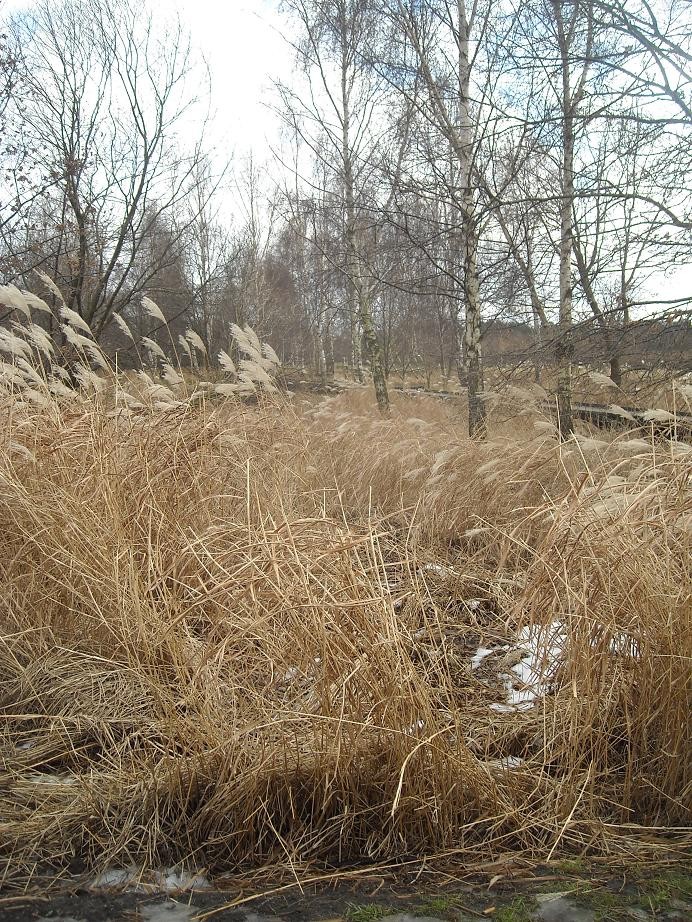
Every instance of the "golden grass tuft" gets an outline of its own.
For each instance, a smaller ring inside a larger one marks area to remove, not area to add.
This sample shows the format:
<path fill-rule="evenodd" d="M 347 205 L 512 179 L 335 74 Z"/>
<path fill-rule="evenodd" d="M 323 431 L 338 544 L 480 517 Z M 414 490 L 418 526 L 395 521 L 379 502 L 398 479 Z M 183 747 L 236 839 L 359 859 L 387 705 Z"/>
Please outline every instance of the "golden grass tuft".
<path fill-rule="evenodd" d="M 3 809 L 0 843 L 7 879 L 24 880 L 43 867 L 187 864 L 223 872 L 279 862 L 325 866 L 470 849 L 477 859 L 513 850 L 538 858 L 577 851 L 629 852 L 680 847 L 687 843 L 692 778 L 690 649 L 690 453 L 684 445 L 591 437 L 561 446 L 548 428 L 497 429 L 484 444 L 466 440 L 453 407 L 427 398 L 396 398 L 391 419 L 377 419 L 361 390 L 299 410 L 277 399 L 146 400 L 151 385 L 140 382 L 137 397 L 94 393 L 44 406 L 10 397 L 4 402 L 0 453 L 0 685 Z M 546 654 L 528 707 L 505 704 L 523 642 L 544 633 Z M 474 667 L 478 647 L 494 651 Z"/>

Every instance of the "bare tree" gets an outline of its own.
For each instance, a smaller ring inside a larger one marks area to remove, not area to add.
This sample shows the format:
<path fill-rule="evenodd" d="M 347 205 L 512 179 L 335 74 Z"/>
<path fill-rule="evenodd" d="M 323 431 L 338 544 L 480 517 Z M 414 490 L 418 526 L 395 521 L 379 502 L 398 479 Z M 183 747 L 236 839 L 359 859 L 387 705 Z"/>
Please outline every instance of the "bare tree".
<path fill-rule="evenodd" d="M 12 95 L 17 66 L 15 53 L 10 44 L 8 37 L 4 32 L 0 32 L 0 129 L 4 130 L 4 116 Z M 0 15 L 2 12 L 4 4 L 0 4 Z"/>
<path fill-rule="evenodd" d="M 563 437 L 571 434 L 571 361 L 574 353 L 573 324 L 584 307 L 592 315 L 610 366 L 610 375 L 619 385 L 622 373 L 619 350 L 631 298 L 657 267 L 661 270 L 681 253 L 688 211 L 687 172 L 679 163 L 690 163 L 689 126 L 684 125 L 685 94 L 691 83 L 682 63 L 686 56 L 680 22 L 669 15 L 664 24 L 637 2 L 610 4 L 593 0 L 539 0 L 516 7 L 516 28 L 506 49 L 516 68 L 515 95 L 526 100 L 527 122 L 534 151 L 525 165 L 533 180 L 533 190 L 510 187 L 498 203 L 497 218 L 531 295 L 535 312 L 550 310 L 545 296 L 539 297 L 539 286 L 507 218 L 508 212 L 523 214 L 522 223 L 538 218 L 559 265 L 559 316 L 555 344 L 558 367 L 558 416 Z M 649 24 L 648 38 L 642 34 L 640 13 Z M 672 12 L 675 0 L 657 5 Z M 549 165 L 546 172 L 540 168 L 541 159 Z"/>
<path fill-rule="evenodd" d="M 347 262 L 354 247 L 343 245 L 341 269 L 348 281 L 346 318 L 356 316 L 354 274 L 367 283 L 368 303 L 382 349 L 384 373 L 399 365 L 405 375 L 416 361 L 431 375 L 436 363 L 445 377 L 454 358 L 469 390 L 469 428 L 475 436 L 484 429 L 482 339 L 497 322 L 511 321 L 505 332 L 493 335 L 494 348 L 515 336 L 525 363 L 527 344 L 533 342 L 531 359 L 537 379 L 551 352 L 558 369 L 557 404 L 561 434 L 566 438 L 573 430 L 571 368 L 576 345 L 592 359 L 607 359 L 615 383 L 621 381 L 630 310 L 655 272 L 682 260 L 689 247 L 690 128 L 685 109 L 689 93 L 689 39 L 677 0 L 661 0 L 651 9 L 641 0 L 530 0 L 504 5 L 426 0 L 378 0 L 379 15 L 353 53 L 359 66 L 373 70 L 381 82 L 365 86 L 390 87 L 387 111 L 378 103 L 351 107 L 368 142 L 379 138 L 379 149 L 402 150 L 386 161 L 374 154 L 370 143 L 357 148 L 354 158 L 357 262 Z M 295 2 L 290 5 L 309 20 L 300 54 L 311 80 L 303 93 L 295 86 L 282 88 L 288 110 L 318 168 L 301 172 L 302 190 L 292 197 L 323 227 L 311 235 L 304 219 L 301 232 L 333 267 L 339 262 L 324 231 L 331 223 L 314 218 L 343 211 L 344 240 L 349 226 L 344 188 L 343 123 L 337 29 L 325 26 L 323 17 L 339 5 Z M 390 113 L 398 97 L 410 126 L 400 133 Z M 303 252 L 299 274 L 318 293 Z M 331 302 L 339 302 L 339 288 L 332 283 Z"/>
<path fill-rule="evenodd" d="M 447 199 L 453 204 L 458 220 L 451 219 L 458 228 L 452 235 L 459 251 L 457 258 L 462 285 L 465 317 L 463 342 L 469 406 L 469 431 L 472 436 L 482 435 L 485 428 L 481 342 L 481 296 L 478 264 L 479 224 L 476 173 L 480 148 L 487 123 L 481 111 L 488 86 L 484 76 L 474 83 L 473 75 L 489 22 L 490 6 L 484 3 L 468 6 L 464 0 L 450 3 L 433 0 L 411 3 L 396 0 L 382 4 L 392 31 L 392 60 L 383 67 L 392 83 L 405 94 L 424 125 L 431 127 L 453 158 L 452 168 L 443 172 L 434 164 L 439 154 L 429 159 L 439 192 L 444 186 Z M 432 151 L 440 148 L 439 140 L 430 145 Z M 437 255 L 438 268 L 443 269 Z"/>
<path fill-rule="evenodd" d="M 176 21 L 164 26 L 131 0 L 113 5 L 104 0 L 50 2 L 39 0 L 32 9 L 11 19 L 9 30 L 21 52 L 19 90 L 13 98 L 10 115 L 13 130 L 29 152 L 27 171 L 34 176 L 40 195 L 17 200 L 2 230 L 6 265 L 14 276 L 26 276 L 34 268 L 46 268 L 66 292 L 68 302 L 100 335 L 113 312 L 146 290 L 150 274 L 162 267 L 143 266 L 138 258 L 155 220 L 180 210 L 197 188 L 203 154 L 205 106 L 196 108 L 199 77 L 192 83 L 195 66 L 189 43 Z M 38 213 L 45 215 L 51 226 L 32 233 Z M 176 261 L 178 239 L 171 239 L 169 251 L 159 256 Z M 193 125 L 194 142 L 181 141 Z"/>
<path fill-rule="evenodd" d="M 289 123 L 296 126 L 295 111 L 308 113 L 299 130 L 303 141 L 328 169 L 335 170 L 343 214 L 343 272 L 347 283 L 354 368 L 360 377 L 360 326 L 365 344 L 379 409 L 386 414 L 390 408 L 380 346 L 373 319 L 372 304 L 372 281 L 367 272 L 366 243 L 369 219 L 367 189 L 377 151 L 377 112 L 381 102 L 381 85 L 365 61 L 371 30 L 375 28 L 374 5 L 366 0 L 287 0 L 286 6 L 290 9 L 300 30 L 300 37 L 295 46 L 307 84 L 304 95 L 282 86 L 282 96 Z"/>
<path fill-rule="evenodd" d="M 572 413 L 571 363 L 573 358 L 572 328 L 572 263 L 574 236 L 573 213 L 575 198 L 575 142 L 578 129 L 578 110 L 583 98 L 590 66 L 593 43 L 593 5 L 591 1 L 566 3 L 562 0 L 551 0 L 547 9 L 550 16 L 550 25 L 554 28 L 558 54 L 558 94 L 562 141 L 559 264 L 560 307 L 557 346 L 558 381 L 557 392 L 559 429 L 563 439 L 571 435 L 574 427 Z"/>

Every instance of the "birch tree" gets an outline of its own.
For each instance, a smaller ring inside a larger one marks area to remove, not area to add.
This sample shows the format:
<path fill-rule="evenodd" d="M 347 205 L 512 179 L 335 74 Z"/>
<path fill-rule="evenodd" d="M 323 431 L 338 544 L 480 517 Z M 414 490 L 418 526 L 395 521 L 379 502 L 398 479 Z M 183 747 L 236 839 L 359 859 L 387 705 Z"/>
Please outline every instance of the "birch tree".
<path fill-rule="evenodd" d="M 307 85 L 303 94 L 295 88 L 281 87 L 284 108 L 290 125 L 299 124 L 302 142 L 337 176 L 342 214 L 343 272 L 346 280 L 354 366 L 357 377 L 362 378 L 360 359 L 360 329 L 362 333 L 379 407 L 384 414 L 389 411 L 389 399 L 380 346 L 373 319 L 372 303 L 373 285 L 367 270 L 366 240 L 370 219 L 367 188 L 377 154 L 378 131 L 377 116 L 382 101 L 381 84 L 366 63 L 369 38 L 374 27 L 374 5 L 366 0 L 286 0 L 300 31 L 295 47 Z M 305 113 L 306 119 L 295 119 L 295 112 Z"/>
<path fill-rule="evenodd" d="M 470 6 L 463 0 L 451 4 L 440 0 L 423 0 L 415 3 L 393 0 L 384 7 L 392 32 L 392 61 L 384 67 L 392 81 L 414 107 L 424 123 L 432 127 L 452 155 L 454 162 L 447 179 L 449 196 L 458 216 L 458 233 L 453 234 L 458 246 L 457 261 L 459 265 L 465 311 L 463 345 L 466 378 L 468 387 L 469 431 L 471 436 L 481 436 L 485 429 L 481 333 L 482 310 L 478 263 L 478 237 L 479 217 L 474 173 L 478 169 L 477 156 L 483 132 L 479 128 L 480 93 L 473 99 L 473 75 L 479 48 L 486 33 L 490 15 L 489 3 L 475 3 Z M 420 92 L 411 89 L 420 85 Z"/>
<path fill-rule="evenodd" d="M 559 268 L 560 302 L 556 359 L 558 367 L 557 401 L 559 430 L 564 439 L 573 433 L 571 367 L 574 350 L 572 332 L 572 263 L 574 243 L 573 213 L 575 201 L 575 141 L 578 128 L 578 110 L 583 98 L 590 66 L 593 44 L 593 3 L 589 0 L 578 2 L 571 0 L 550 0 L 547 10 L 554 30 L 557 47 L 557 91 L 560 113 L 562 151 L 560 217 Z"/>
<path fill-rule="evenodd" d="M 654 6 L 663 17 L 658 21 L 653 7 L 635 0 L 627 3 L 586 0 L 529 0 L 515 6 L 515 28 L 505 50 L 516 69 L 516 96 L 526 101 L 526 116 L 531 135 L 541 143 L 536 153 L 554 166 L 542 181 L 536 154 L 527 163 L 529 174 L 535 174 L 534 193 L 519 197 L 517 205 L 527 215 L 538 216 L 558 261 L 558 322 L 554 344 L 558 369 L 557 402 L 560 431 L 566 439 L 573 430 L 571 407 L 571 366 L 574 353 L 574 321 L 590 312 L 595 322 L 613 381 L 619 385 L 623 379 L 619 348 L 632 296 L 658 268 L 662 271 L 679 254 L 689 215 L 690 126 L 685 102 L 692 84 L 685 66 L 689 36 L 673 12 L 680 9 L 675 0 L 666 0 Z M 522 269 L 529 287 L 533 279 Z M 509 247 L 519 263 L 515 244 Z"/>

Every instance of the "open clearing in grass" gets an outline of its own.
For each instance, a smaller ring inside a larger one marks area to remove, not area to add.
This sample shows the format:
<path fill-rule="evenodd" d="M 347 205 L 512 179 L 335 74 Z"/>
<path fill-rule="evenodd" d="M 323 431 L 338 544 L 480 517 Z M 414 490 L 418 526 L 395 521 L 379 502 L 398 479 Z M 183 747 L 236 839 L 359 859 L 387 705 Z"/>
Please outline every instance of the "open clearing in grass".
<path fill-rule="evenodd" d="M 138 394 L 115 381 L 97 392 L 9 394 L 3 399 L 0 453 L 2 790 L 0 842 L 5 881 L 18 884 L 42 870 L 187 867 L 217 874 L 279 864 L 295 871 L 445 854 L 491 861 L 507 851 L 540 861 L 584 853 L 666 856 L 687 846 L 692 771 L 690 728 L 690 447 L 682 443 L 586 435 L 560 445 L 553 428 L 531 412 L 512 422 L 492 416 L 488 441 L 470 443 L 451 407 L 427 398 L 397 398 L 390 419 L 375 416 L 366 389 L 304 404 L 267 396 L 250 407 L 233 397 L 187 394 L 141 379 Z"/>

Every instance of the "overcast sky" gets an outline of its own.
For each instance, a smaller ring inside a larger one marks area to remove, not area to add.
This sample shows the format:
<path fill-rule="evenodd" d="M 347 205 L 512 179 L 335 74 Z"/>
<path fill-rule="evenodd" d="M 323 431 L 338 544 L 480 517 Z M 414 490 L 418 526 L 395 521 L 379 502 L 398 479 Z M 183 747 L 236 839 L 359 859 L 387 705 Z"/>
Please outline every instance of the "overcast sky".
<path fill-rule="evenodd" d="M 271 80 L 278 78 L 287 79 L 292 69 L 293 52 L 281 34 L 282 17 L 278 14 L 278 0 L 159 0 L 162 6 L 177 7 L 190 30 L 194 44 L 202 51 L 212 72 L 213 106 L 216 113 L 214 125 L 214 140 L 228 143 L 237 154 L 241 155 L 252 149 L 258 157 L 268 154 L 267 141 L 274 144 L 278 133 L 277 119 L 265 105 L 271 101 Z"/>

